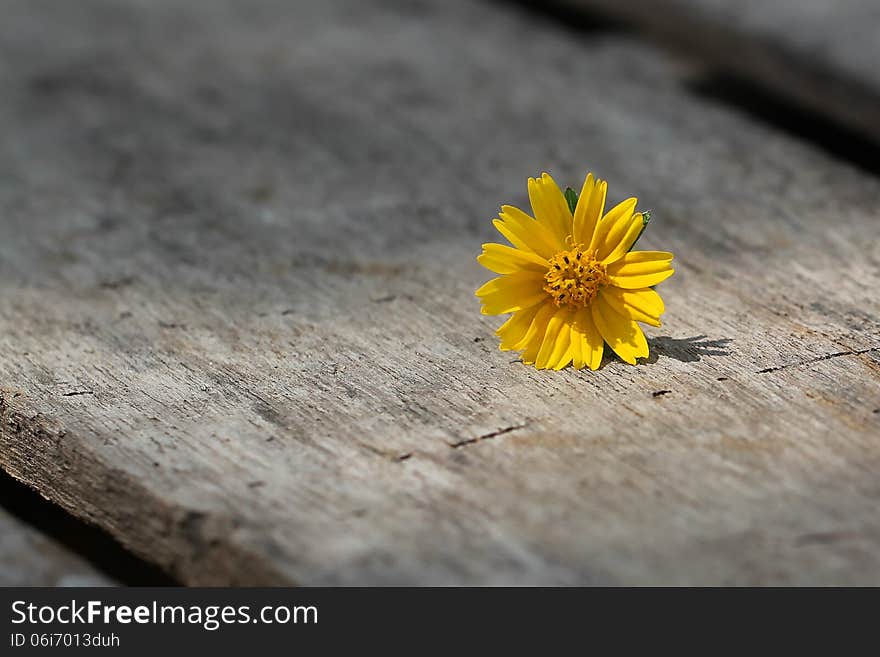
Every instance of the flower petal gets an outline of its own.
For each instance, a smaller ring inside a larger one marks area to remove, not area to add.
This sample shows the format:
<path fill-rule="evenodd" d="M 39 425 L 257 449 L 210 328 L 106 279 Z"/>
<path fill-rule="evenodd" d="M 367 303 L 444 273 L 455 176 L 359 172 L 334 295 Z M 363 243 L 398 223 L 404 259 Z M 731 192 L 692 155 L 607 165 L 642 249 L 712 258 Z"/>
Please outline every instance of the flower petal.
<path fill-rule="evenodd" d="M 530 327 L 535 316 L 542 306 L 539 303 L 531 307 L 517 311 L 495 332 L 500 337 L 500 350 L 507 351 L 515 349 L 517 344 L 524 338 Z"/>
<path fill-rule="evenodd" d="M 546 332 L 535 362 L 536 369 L 544 369 L 552 366 L 550 359 L 556 350 L 557 340 L 562 329 L 570 312 L 568 309 L 558 309 L 548 323 Z"/>
<path fill-rule="evenodd" d="M 510 274 L 524 270 L 546 273 L 550 265 L 544 258 L 530 251 L 524 251 L 501 244 L 489 243 L 482 245 L 484 251 L 476 258 L 480 264 L 491 271 L 501 274 Z"/>
<path fill-rule="evenodd" d="M 651 251 L 638 251 L 625 254 L 623 257 L 607 266 L 607 274 L 610 283 L 617 287 L 627 289 L 639 289 L 653 286 L 658 284 L 673 274 L 674 270 L 671 266 L 672 254 L 667 252 Z"/>
<path fill-rule="evenodd" d="M 516 345 L 515 349 L 523 351 L 521 358 L 524 364 L 533 364 L 540 349 L 547 331 L 548 325 L 550 320 L 557 311 L 557 307 L 549 298 L 539 309 L 534 318 L 526 334 L 520 342 Z"/>
<path fill-rule="evenodd" d="M 482 314 L 502 314 L 530 307 L 546 299 L 548 295 L 542 290 L 544 279 L 540 272 L 522 271 L 516 273 L 503 276 L 490 280 L 476 291 L 475 295 L 481 298 L 483 306 L 481 310 Z"/>
<path fill-rule="evenodd" d="M 633 290 L 623 289 L 612 286 L 605 286 L 598 292 L 607 304 L 618 313 L 635 321 L 643 322 L 657 327 L 662 326 L 659 317 L 664 311 L 664 304 L 659 294 L 652 289 L 648 288 Z"/>
<path fill-rule="evenodd" d="M 597 224 L 589 248 L 595 250 L 597 259 L 603 261 L 614 249 L 619 243 L 630 226 L 637 202 L 637 198 L 629 198 L 608 211 L 605 215 Z"/>
<path fill-rule="evenodd" d="M 622 360 L 630 364 L 635 364 L 637 358 L 647 357 L 649 352 L 647 342 L 643 332 L 636 322 L 615 312 L 607 303 L 602 296 L 597 296 L 591 305 L 591 311 L 592 317 L 602 337 Z"/>
<path fill-rule="evenodd" d="M 576 369 L 581 370 L 585 364 L 583 353 L 583 337 L 576 320 L 572 322 L 570 329 L 570 336 L 572 355 L 572 366 Z"/>
<path fill-rule="evenodd" d="M 642 213 L 634 213 L 628 222 L 618 221 L 618 227 L 624 227 L 623 233 L 620 235 L 614 232 L 608 234 L 607 243 L 616 242 L 616 246 L 613 247 L 610 252 L 603 256 L 601 252 L 596 255 L 602 263 L 607 264 L 618 260 L 628 252 L 644 229 L 644 221 Z"/>
<path fill-rule="evenodd" d="M 547 173 L 543 173 L 540 179 L 528 178 L 528 192 L 533 211 L 537 221 L 546 227 L 554 237 L 557 252 L 567 249 L 566 240 L 571 234 L 573 217 L 562 192 L 552 178 Z"/>
<path fill-rule="evenodd" d="M 570 363 L 572 359 L 571 336 L 571 325 L 573 321 L 574 312 L 569 310 L 562 316 L 562 325 L 556 338 L 556 342 L 552 352 L 547 362 L 547 368 L 552 368 L 558 370 L 562 369 Z"/>
<path fill-rule="evenodd" d="M 590 367 L 592 370 L 596 370 L 601 364 L 604 348 L 604 341 L 594 322 L 589 308 L 583 308 L 577 312 L 573 326 L 573 336 L 576 331 L 581 338 L 581 348 L 583 364 Z"/>
<path fill-rule="evenodd" d="M 555 236 L 545 227 L 523 211 L 513 206 L 503 205 L 499 214 L 499 218 L 493 222 L 496 228 L 515 246 L 524 250 L 530 250 L 545 258 L 549 258 L 559 251 Z"/>
<path fill-rule="evenodd" d="M 580 194 L 573 218 L 573 240 L 575 244 L 590 243 L 596 226 L 603 213 L 607 190 L 607 182 L 599 179 L 594 179 L 593 174 L 588 173 Z"/>
<path fill-rule="evenodd" d="M 573 348 L 570 333 L 570 325 L 566 323 L 560 331 L 560 335 L 557 339 L 557 350 L 551 358 L 551 364 L 555 359 L 555 364 L 547 365 L 555 370 L 560 370 L 571 364 L 573 357 Z"/>

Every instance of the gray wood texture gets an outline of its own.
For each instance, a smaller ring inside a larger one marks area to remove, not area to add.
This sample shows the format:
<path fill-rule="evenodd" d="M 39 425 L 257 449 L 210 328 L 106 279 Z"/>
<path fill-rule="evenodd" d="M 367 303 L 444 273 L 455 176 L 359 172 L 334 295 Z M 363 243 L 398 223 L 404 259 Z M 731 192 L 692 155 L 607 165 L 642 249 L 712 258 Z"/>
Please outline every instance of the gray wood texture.
<path fill-rule="evenodd" d="M 654 48 L 618 35 L 581 37 L 504 5 L 466 2 L 252 2 L 147 0 L 62 2 L 6 0 L 0 34 L 0 226 L 0 465 L 69 510 L 107 529 L 134 551 L 192 584 L 880 584 L 880 325 L 877 181 L 682 88 L 679 65 Z M 489 277 L 474 261 L 482 242 L 497 239 L 490 222 L 500 203 L 526 204 L 525 179 L 543 170 L 576 187 L 589 169 L 609 180 L 612 200 L 636 194 L 655 217 L 639 247 L 674 251 L 678 273 L 661 287 L 667 309 L 663 328 L 647 330 L 653 356 L 635 368 L 611 359 L 598 371 L 537 372 L 499 351 L 493 332 L 501 319 L 482 316 L 472 291 Z"/>
<path fill-rule="evenodd" d="M 697 54 L 707 62 L 762 84 L 769 89 L 853 127 L 875 139 L 880 139 L 880 70 L 876 64 L 880 57 L 880 4 L 873 0 L 664 0 L 658 3 L 647 0 L 553 0 L 557 4 L 590 16 L 595 10 L 636 24 L 688 53 Z"/>
<path fill-rule="evenodd" d="M 27 525 L 0 507 L 0 586 L 109 586 L 114 584 L 113 580 L 96 570 L 93 566 L 78 555 L 39 531 Z"/>

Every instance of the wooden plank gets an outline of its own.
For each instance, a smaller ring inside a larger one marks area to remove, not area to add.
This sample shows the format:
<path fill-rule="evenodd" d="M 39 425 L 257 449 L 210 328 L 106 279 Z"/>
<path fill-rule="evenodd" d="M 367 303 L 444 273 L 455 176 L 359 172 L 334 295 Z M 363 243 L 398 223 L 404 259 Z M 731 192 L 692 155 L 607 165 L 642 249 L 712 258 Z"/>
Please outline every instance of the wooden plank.
<path fill-rule="evenodd" d="M 189 583 L 421 584 L 726 583 L 880 583 L 878 312 L 877 181 L 681 89 L 678 65 L 653 48 L 610 34 L 585 42 L 554 25 L 492 3 L 252 2 L 135 2 L 41 3 L 9 1 L 0 34 L 3 88 L 0 181 L 0 464 Z M 489 221 L 501 201 L 525 205 L 525 178 L 547 168 L 563 183 L 577 184 L 589 167 L 610 180 L 614 199 L 637 193 L 656 218 L 643 246 L 675 251 L 678 273 L 665 285 L 665 327 L 648 331 L 654 356 L 636 368 L 611 360 L 599 371 L 536 372 L 498 351 L 492 332 L 500 321 L 480 315 L 472 291 L 488 277 L 473 260 L 482 242 L 495 238 Z"/>
<path fill-rule="evenodd" d="M 588 13 L 595 11 L 632 23 L 658 36 L 663 40 L 743 78 L 756 81 L 769 89 L 854 128 L 874 139 L 880 139 L 880 74 L 875 63 L 880 57 L 880 5 L 872 0 L 734 0 L 669 0 L 660 4 L 646 0 L 554 0 L 558 6 Z"/>
<path fill-rule="evenodd" d="M 95 567 L 53 539 L 27 525 L 0 507 L 0 586 L 114 586 L 114 581 L 98 571 Z"/>

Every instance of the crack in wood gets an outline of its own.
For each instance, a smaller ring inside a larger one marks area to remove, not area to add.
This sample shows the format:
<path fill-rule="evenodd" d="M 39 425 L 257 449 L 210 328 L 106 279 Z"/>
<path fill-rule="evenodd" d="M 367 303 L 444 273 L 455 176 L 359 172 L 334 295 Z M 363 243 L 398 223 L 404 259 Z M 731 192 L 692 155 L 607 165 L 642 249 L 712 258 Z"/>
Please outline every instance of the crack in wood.
<path fill-rule="evenodd" d="M 515 425 L 507 427 L 472 438 L 462 440 L 452 443 L 448 443 L 450 448 L 456 449 L 494 438 L 527 427 L 529 423 L 522 423 L 524 424 Z"/>
<path fill-rule="evenodd" d="M 765 368 L 757 371 L 756 374 L 761 374 L 774 372 L 794 367 L 798 367 L 828 360 L 838 357 L 845 356 L 862 355 L 880 349 L 876 346 L 860 350 L 851 350 L 836 352 L 799 362 Z"/>
<path fill-rule="evenodd" d="M 408 460 L 413 457 L 413 452 L 391 452 L 366 443 L 361 443 L 360 446 L 375 455 L 379 456 L 384 459 L 388 459 L 393 461 L 400 462 Z"/>

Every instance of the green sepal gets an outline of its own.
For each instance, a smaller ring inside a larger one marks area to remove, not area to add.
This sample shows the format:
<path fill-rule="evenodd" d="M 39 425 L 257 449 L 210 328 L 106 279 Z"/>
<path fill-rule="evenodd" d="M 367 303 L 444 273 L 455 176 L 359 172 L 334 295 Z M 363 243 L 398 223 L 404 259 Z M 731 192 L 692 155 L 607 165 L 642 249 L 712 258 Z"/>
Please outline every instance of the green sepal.
<path fill-rule="evenodd" d="M 632 251 L 632 250 L 644 232 L 651 218 L 651 212 L 649 211 L 642 212 L 643 224 L 642 228 L 640 232 L 629 249 L 628 251 Z"/>
<path fill-rule="evenodd" d="M 567 187 L 564 193 L 565 199 L 571 212 L 574 214 L 578 201 L 578 193 L 570 187 Z"/>

